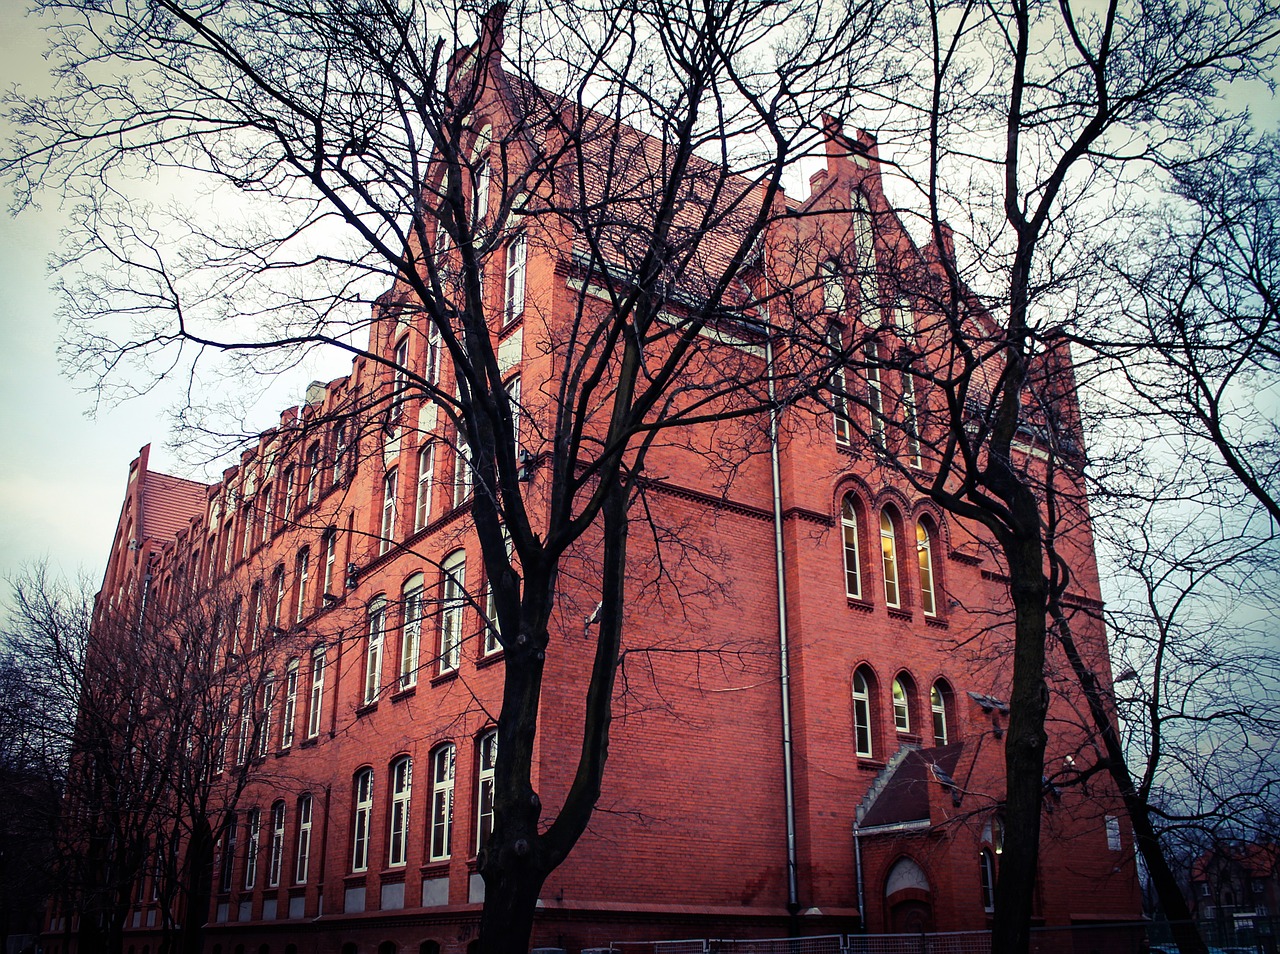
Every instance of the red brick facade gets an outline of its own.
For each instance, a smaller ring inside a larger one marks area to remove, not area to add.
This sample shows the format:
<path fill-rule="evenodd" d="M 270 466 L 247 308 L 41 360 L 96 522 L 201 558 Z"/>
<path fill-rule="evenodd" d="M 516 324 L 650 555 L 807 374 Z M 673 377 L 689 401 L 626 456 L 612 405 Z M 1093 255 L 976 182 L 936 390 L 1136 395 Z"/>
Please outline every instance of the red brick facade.
<path fill-rule="evenodd" d="M 1006 585 L 987 536 L 926 502 L 866 449 L 838 439 L 830 414 L 810 407 L 789 409 L 778 453 L 793 742 L 797 903 L 790 912 L 773 488 L 768 454 L 742 457 L 732 478 L 693 448 L 735 444 L 746 424 L 702 433 L 653 455 L 649 501 L 659 521 L 698 553 L 674 589 L 656 575 L 653 534 L 634 532 L 623 669 L 603 798 L 587 835 L 543 889 L 534 944 L 577 950 L 627 939 L 973 929 L 986 926 L 981 852 L 998 866 L 1004 705 L 1010 676 L 1000 645 L 1010 626 Z M 237 804 L 240 836 L 223 892 L 217 869 L 206 951 L 376 951 L 381 943 L 460 954 L 475 937 L 481 888 L 475 869 L 484 740 L 501 697 L 503 656 L 486 650 L 485 587 L 465 493 L 457 490 L 450 427 L 425 403 L 399 404 L 388 427 L 359 431 L 338 422 L 354 397 L 392 386 L 387 367 L 360 357 L 349 376 L 315 389 L 196 502 L 139 458 L 102 593 L 102 606 L 131 598 L 149 553 L 153 599 L 173 599 L 180 567 L 197 586 L 229 583 L 271 620 L 281 573 L 279 630 L 292 634 L 279 659 L 268 752 L 260 779 Z M 1048 799 L 1036 915 L 1049 925 L 1132 918 L 1139 912 L 1131 838 L 1115 797 L 1099 782 Z M 566 573 L 545 685 L 534 784 L 551 816 L 576 766 L 594 596 L 589 544 Z M 549 410 L 553 366 L 544 343 L 578 294 L 549 242 L 529 242 L 523 311 L 494 332 L 530 425 Z M 872 143 L 849 144 L 833 129 L 829 162 L 805 208 L 847 208 L 859 188 L 876 212 L 887 210 Z M 409 327 L 389 311 L 374 326 L 371 349 L 390 360 L 404 341 L 410 365 L 424 370 L 432 360 L 425 328 Z M 448 745 L 454 753 L 452 833 L 447 857 L 432 861 L 437 757 Z M 794 247 L 827 248 L 849 237 L 819 215 L 803 220 L 801 236 L 774 235 L 778 275 L 795 266 Z M 1084 520 L 1072 536 L 1073 599 L 1081 606 L 1101 605 L 1089 527 Z M 1055 701 L 1046 764 L 1059 764 L 1081 744 L 1066 700 Z M 928 261 L 891 217 L 877 232 L 877 255 Z M 453 611 L 440 568 L 464 552 L 466 603 Z M 381 667 L 369 683 L 369 619 L 386 598 Z M 392 838 L 398 810 L 394 765 L 412 758 L 403 839 Z M 245 825 L 251 809 L 258 810 L 257 875 L 246 877 Z M 139 953 L 153 936 L 145 901 L 128 944 Z M 924 302 L 907 301 L 917 320 L 889 335 L 927 334 Z M 309 850 L 304 872 L 298 860 L 304 819 L 300 799 L 310 799 Z M 419 509 L 428 443 L 432 441 L 430 508 Z M 405 646 L 421 604 L 420 642 L 404 668 Z M 154 518 L 162 508 L 186 507 L 180 526 Z M 1100 623 L 1088 635 L 1090 652 L 1106 657 Z M 144 544 L 133 549 L 127 520 L 147 528 Z M 275 859 L 276 801 L 283 801 L 279 859 Z M 359 804 L 364 770 L 373 783 L 368 804 Z M 393 483 L 397 502 L 390 517 L 383 491 Z M 298 605 L 304 548 L 307 580 L 304 603 Z M 528 499 L 537 500 L 540 475 L 533 470 Z M 899 403 L 901 384 L 884 382 Z"/>

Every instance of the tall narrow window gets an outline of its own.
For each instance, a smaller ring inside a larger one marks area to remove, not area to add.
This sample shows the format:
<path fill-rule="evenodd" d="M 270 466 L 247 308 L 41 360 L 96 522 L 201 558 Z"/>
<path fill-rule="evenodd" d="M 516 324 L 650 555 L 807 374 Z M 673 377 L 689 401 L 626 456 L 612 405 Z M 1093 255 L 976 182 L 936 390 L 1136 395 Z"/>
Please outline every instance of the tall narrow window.
<path fill-rule="evenodd" d="M 936 599 L 935 595 L 931 536 L 927 527 L 923 521 L 917 521 L 916 526 L 917 548 L 919 575 L 920 599 L 923 612 L 930 617 L 936 615 Z"/>
<path fill-rule="evenodd" d="M 913 307 L 907 299 L 900 299 L 895 303 L 894 310 L 895 323 L 904 337 L 912 335 L 915 329 Z"/>
<path fill-rule="evenodd" d="M 983 910 L 989 912 L 994 912 L 994 889 L 996 882 L 996 875 L 994 857 L 989 849 L 985 847 L 980 850 L 980 881 Z"/>
<path fill-rule="evenodd" d="M 261 823 L 260 810 L 255 808 L 248 811 L 246 818 L 246 854 L 244 880 L 243 884 L 246 890 L 252 890 L 256 884 L 258 865 L 258 857 Z"/>
<path fill-rule="evenodd" d="M 477 790 L 477 851 L 484 847 L 493 828 L 494 814 L 494 776 L 497 752 L 497 730 L 491 730 L 479 739 L 478 757 Z"/>
<path fill-rule="evenodd" d="M 272 830 L 267 887 L 278 887 L 281 879 L 285 831 L 285 802 L 278 801 L 273 804 L 271 815 Z"/>
<path fill-rule="evenodd" d="M 441 672 L 455 671 L 459 663 L 463 618 L 466 605 L 465 576 L 465 551 L 458 550 L 448 556 L 442 567 L 442 588 L 439 668 Z"/>
<path fill-rule="evenodd" d="M 878 449 L 882 449 L 884 441 L 884 412 L 883 389 L 878 353 L 878 345 L 874 342 L 868 341 L 864 348 L 868 394 L 868 402 L 872 438 Z"/>
<path fill-rule="evenodd" d="M 415 506 L 415 531 L 423 529 L 430 522 L 434 469 L 435 445 L 434 441 L 429 441 L 419 450 L 417 459 L 418 467 Z"/>
<path fill-rule="evenodd" d="M 454 506 L 460 506 L 470 498 L 472 490 L 472 469 L 470 461 L 470 448 L 462 431 L 458 429 L 455 440 Z"/>
<path fill-rule="evenodd" d="M 852 494 L 848 494 L 843 498 L 841 522 L 842 528 L 844 566 L 847 598 L 861 599 L 861 586 L 858 521 L 855 501 Z"/>
<path fill-rule="evenodd" d="M 237 744 L 237 763 L 242 765 L 246 763 L 252 750 L 253 736 L 253 694 L 250 688 L 245 688 L 241 694 L 239 729 Z"/>
<path fill-rule="evenodd" d="M 266 676 L 263 683 L 261 693 L 262 705 L 261 724 L 258 739 L 257 757 L 262 758 L 266 756 L 269 750 L 272 730 L 274 702 L 274 697 L 276 689 L 274 672 Z"/>
<path fill-rule="evenodd" d="M 906 440 L 908 455 L 908 462 L 911 467 L 918 469 L 922 467 L 921 446 L 919 434 L 914 381 L 913 375 L 905 371 L 902 375 L 902 390 L 903 424 Z"/>
<path fill-rule="evenodd" d="M 874 227 L 868 201 L 864 193 L 855 190 L 852 197 L 854 207 L 852 220 L 855 253 L 857 257 L 859 288 L 864 305 L 863 313 L 867 324 L 879 324 L 878 316 L 874 319 L 870 318 L 878 307 L 878 281 L 874 243 Z"/>
<path fill-rule="evenodd" d="M 396 347 L 393 360 L 394 367 L 390 405 L 390 416 L 392 421 L 397 421 L 401 416 L 407 392 L 408 383 L 407 372 L 409 360 L 409 344 L 407 335 Z"/>
<path fill-rule="evenodd" d="M 947 745 L 949 739 L 947 714 L 948 690 L 940 683 L 935 683 L 931 689 L 930 697 L 934 739 L 935 745 L 940 746 Z"/>
<path fill-rule="evenodd" d="M 227 817 L 221 842 L 223 847 L 220 889 L 224 894 L 230 891 L 234 882 L 234 870 L 237 842 L 237 821 L 235 813 L 230 813 Z"/>
<path fill-rule="evenodd" d="M 518 456 L 520 449 L 521 388 L 521 380 L 519 376 L 515 376 L 506 383 L 506 390 L 511 412 L 514 451 Z"/>
<path fill-rule="evenodd" d="M 263 542 L 269 539 L 274 529 L 274 493 L 272 483 L 267 483 L 264 487 L 262 493 L 262 538 Z"/>
<path fill-rule="evenodd" d="M 526 261 L 526 243 L 523 234 L 512 238 L 506 249 L 505 321 L 510 322 L 521 316 L 524 308 Z"/>
<path fill-rule="evenodd" d="M 407 859 L 406 855 L 412 779 L 412 760 L 406 755 L 392 763 L 390 774 L 390 789 L 389 842 L 387 863 L 389 867 L 403 866 Z"/>
<path fill-rule="evenodd" d="M 292 744 L 294 736 L 294 726 L 296 719 L 298 682 L 299 678 L 299 661 L 295 658 L 289 661 L 286 668 L 285 691 L 282 717 L 281 740 L 281 749 L 288 749 Z"/>
<path fill-rule="evenodd" d="M 324 572 L 322 596 L 336 596 L 334 588 L 335 581 L 334 576 L 336 564 L 336 552 L 337 534 L 336 529 L 331 527 L 326 531 L 324 539 Z"/>
<path fill-rule="evenodd" d="M 274 598 L 272 612 L 272 626 L 277 629 L 281 627 L 284 620 L 284 608 L 286 596 L 284 565 L 277 567 L 273 577 Z"/>
<path fill-rule="evenodd" d="M 487 154 L 479 157 L 475 174 L 476 178 L 475 191 L 475 208 L 473 222 L 476 227 L 483 226 L 488 214 L 489 201 L 492 173 Z"/>
<path fill-rule="evenodd" d="M 314 505 L 318 497 L 320 470 L 320 448 L 319 443 L 314 443 L 308 448 L 306 459 L 307 477 L 305 503 L 308 507 Z"/>
<path fill-rule="evenodd" d="M 405 689 L 416 685 L 419 665 L 420 640 L 423 611 L 423 575 L 420 573 L 412 575 L 403 588 L 402 603 L 403 621 L 399 673 L 399 689 Z"/>
<path fill-rule="evenodd" d="M 324 690 L 326 658 L 324 648 L 318 648 L 312 653 L 311 666 L 311 685 L 309 697 L 308 716 L 308 739 L 315 739 L 320 732 Z"/>
<path fill-rule="evenodd" d="M 293 518 L 296 499 L 296 475 L 294 465 L 289 465 L 284 472 L 282 480 L 284 485 L 283 518 L 286 523 Z"/>
<path fill-rule="evenodd" d="M 895 729 L 901 733 L 907 733 L 911 731 L 910 708 L 907 688 L 901 676 L 894 679 L 891 687 Z"/>
<path fill-rule="evenodd" d="M 838 444 L 847 445 L 851 441 L 851 423 L 848 413 L 847 384 L 843 345 L 843 333 L 840 327 L 834 326 L 829 330 L 828 339 L 833 367 L 831 378 L 831 397 L 835 438 Z"/>
<path fill-rule="evenodd" d="M 441 349 L 441 334 L 439 328 L 433 325 L 428 333 L 426 377 L 429 383 L 438 385 L 440 376 Z"/>
<path fill-rule="evenodd" d="M 298 552 L 296 563 L 296 578 L 297 600 L 295 621 L 301 623 L 309 613 L 309 581 L 310 577 L 309 556 L 309 548 L 304 548 Z"/>
<path fill-rule="evenodd" d="M 846 306 L 846 295 L 841 265 L 837 259 L 826 259 L 821 264 L 821 276 L 823 305 L 826 310 L 836 313 L 842 313 Z"/>
<path fill-rule="evenodd" d="M 298 833 L 294 878 L 295 884 L 304 884 L 308 881 L 313 811 L 313 800 L 311 794 L 305 794 L 299 797 L 297 809 Z"/>
<path fill-rule="evenodd" d="M 857 755 L 864 758 L 872 758 L 872 689 L 863 671 L 859 670 L 854 673 L 854 747 Z"/>
<path fill-rule="evenodd" d="M 448 743 L 435 750 L 431 757 L 432 775 L 431 829 L 430 838 L 429 860 L 433 862 L 449 859 L 451 853 L 456 749 L 453 744 Z"/>
<path fill-rule="evenodd" d="M 397 511 L 397 493 L 398 471 L 395 467 L 387 472 L 383 482 L 383 493 L 382 512 L 379 553 L 386 553 L 391 547 L 395 535 Z"/>
<path fill-rule="evenodd" d="M 349 441 L 346 426 L 339 423 L 335 428 L 334 435 L 334 451 L 333 482 L 338 484 L 347 474 Z"/>
<path fill-rule="evenodd" d="M 264 607 L 263 584 L 259 581 L 253 585 L 251 596 L 251 618 L 249 622 L 249 641 L 248 650 L 252 652 L 256 651 L 260 644 Z"/>
<path fill-rule="evenodd" d="M 377 700 L 381 690 L 382 680 L 382 666 L 386 613 L 386 602 L 384 597 L 380 595 L 372 600 L 369 606 L 363 702 L 369 704 Z"/>
<path fill-rule="evenodd" d="M 900 606 L 897 568 L 895 524 L 887 510 L 882 510 L 880 520 L 880 533 L 886 605 L 895 608 Z"/>
<path fill-rule="evenodd" d="M 367 870 L 369 862 L 369 842 L 373 800 L 373 772 L 371 768 L 364 768 L 357 772 L 354 781 L 352 836 L 352 872 L 362 872 Z"/>

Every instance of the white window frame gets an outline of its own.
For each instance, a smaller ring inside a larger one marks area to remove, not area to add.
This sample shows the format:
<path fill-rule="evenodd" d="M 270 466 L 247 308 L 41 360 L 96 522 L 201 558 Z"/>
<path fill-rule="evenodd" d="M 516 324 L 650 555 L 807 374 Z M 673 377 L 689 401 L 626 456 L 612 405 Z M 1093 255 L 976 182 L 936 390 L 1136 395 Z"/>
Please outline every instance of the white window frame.
<path fill-rule="evenodd" d="M 353 809 L 351 871 L 356 873 L 367 871 L 369 866 L 369 843 L 373 805 L 373 768 L 363 768 L 357 772 L 353 781 Z"/>
<path fill-rule="evenodd" d="M 299 551 L 296 562 L 297 592 L 297 603 L 295 617 L 295 622 L 300 623 L 306 618 L 308 607 L 308 592 L 310 579 L 309 558 L 309 548 L 304 547 Z"/>
<path fill-rule="evenodd" d="M 309 794 L 304 794 L 299 797 L 297 810 L 298 818 L 298 833 L 295 863 L 294 882 L 299 885 L 307 883 L 309 872 L 309 863 L 314 805 L 313 797 Z"/>
<path fill-rule="evenodd" d="M 916 525 L 918 570 L 921 608 L 925 615 L 932 617 L 937 615 L 937 603 L 932 556 L 932 536 L 922 520 L 917 520 Z"/>
<path fill-rule="evenodd" d="M 283 511 L 283 519 L 286 523 L 292 519 L 296 502 L 296 474 L 294 465 L 290 464 L 285 469 L 282 478 L 284 486 Z"/>
<path fill-rule="evenodd" d="M 262 522 L 261 526 L 262 542 L 266 543 L 270 538 L 274 529 L 274 485 L 269 482 L 264 485 L 262 496 L 263 502 Z"/>
<path fill-rule="evenodd" d="M 363 704 L 368 705 L 377 701 L 382 689 L 382 670 L 386 623 L 386 601 L 384 596 L 378 595 L 370 602 L 368 612 L 368 625 L 364 682 Z"/>
<path fill-rule="evenodd" d="M 464 616 L 467 602 L 465 577 L 466 573 L 465 551 L 460 549 L 453 552 L 442 562 L 439 669 L 441 673 L 456 671 L 460 661 Z"/>
<path fill-rule="evenodd" d="M 996 874 L 994 856 L 990 849 L 984 846 L 980 851 L 980 880 L 981 900 L 984 911 L 990 913 L 994 911 L 994 896 L 996 881 Z"/>
<path fill-rule="evenodd" d="M 388 830 L 388 846 L 387 867 L 404 867 L 407 863 L 407 856 L 412 779 L 412 759 L 408 756 L 402 756 L 392 763 L 389 776 L 390 806 Z"/>
<path fill-rule="evenodd" d="M 325 678 L 326 660 L 325 650 L 321 647 L 313 651 L 311 659 L 311 686 L 309 696 L 308 727 L 308 739 L 315 739 L 319 734 L 321 727 Z"/>
<path fill-rule="evenodd" d="M 903 423 L 908 451 L 909 466 L 916 469 L 922 469 L 921 443 L 919 435 L 916 395 L 913 375 L 904 371 L 901 376 L 902 384 Z"/>
<path fill-rule="evenodd" d="M 895 728 L 898 733 L 909 733 L 911 729 L 910 707 L 907 689 L 900 676 L 894 679 L 891 685 L 891 691 Z"/>
<path fill-rule="evenodd" d="M 252 747 L 253 739 L 253 695 L 251 689 L 246 687 L 241 694 L 241 701 L 236 763 L 240 765 L 247 764 Z"/>
<path fill-rule="evenodd" d="M 307 477 L 305 500 L 305 505 L 309 507 L 315 504 L 318 496 L 318 491 L 320 468 L 320 448 L 318 442 L 310 445 L 306 455 Z"/>
<path fill-rule="evenodd" d="M 275 688 L 275 673 L 268 673 L 264 679 L 261 690 L 262 708 L 262 721 L 256 754 L 257 758 L 265 758 L 270 749 L 270 738 L 272 729 Z"/>
<path fill-rule="evenodd" d="M 931 689 L 930 699 L 933 724 L 934 742 L 936 746 L 946 745 L 949 741 L 949 729 L 946 708 L 946 698 L 943 694 L 940 684 L 935 682 Z"/>
<path fill-rule="evenodd" d="M 402 415 L 407 394 L 409 351 L 409 341 L 406 334 L 396 346 L 393 358 L 392 392 L 389 411 L 390 419 L 394 422 L 399 420 Z"/>
<path fill-rule="evenodd" d="M 419 531 L 426 527 L 430 521 L 434 476 L 435 440 L 425 442 L 419 450 L 417 457 L 418 469 L 415 502 L 415 531 Z"/>
<path fill-rule="evenodd" d="M 492 729 L 479 738 L 477 746 L 477 787 L 476 846 L 477 852 L 484 847 L 487 840 L 492 831 L 494 819 L 495 771 L 497 752 L 497 729 Z"/>
<path fill-rule="evenodd" d="M 837 444 L 848 446 L 851 442 L 852 428 L 848 410 L 846 370 L 843 359 L 843 331 L 839 325 L 833 325 L 828 332 L 828 344 L 830 348 L 833 365 L 831 395 L 834 434 Z"/>
<path fill-rule="evenodd" d="M 901 608 L 901 594 L 898 575 L 898 564 L 896 550 L 896 525 L 887 510 L 882 510 L 880 517 L 880 536 L 886 605 L 891 608 Z"/>
<path fill-rule="evenodd" d="M 460 507 L 470 499 L 472 492 L 473 476 L 470 461 L 470 447 L 460 426 L 455 433 L 454 492 L 453 506 Z"/>
<path fill-rule="evenodd" d="M 416 685 L 418 677 L 423 611 L 424 576 L 420 573 L 415 573 L 404 585 L 402 597 L 402 632 L 398 682 L 399 689 L 404 690 Z"/>
<path fill-rule="evenodd" d="M 864 347 L 871 433 L 878 450 L 883 448 L 885 423 L 884 412 L 883 385 L 878 353 L 879 349 L 875 342 L 869 340 Z"/>
<path fill-rule="evenodd" d="M 843 560 L 846 594 L 847 598 L 858 599 L 862 598 L 859 541 L 859 532 L 855 499 L 851 492 L 843 497 L 841 518 Z"/>
<path fill-rule="evenodd" d="M 271 888 L 278 887 L 281 881 L 285 832 L 285 821 L 286 807 L 283 799 L 273 803 L 271 816 L 272 826 L 272 834 L 267 882 L 266 886 Z"/>
<path fill-rule="evenodd" d="M 336 553 L 337 533 L 336 528 L 331 527 L 326 531 L 324 539 L 325 551 L 325 564 L 322 596 L 329 595 L 337 595 L 333 593 L 334 571 L 336 563 Z"/>
<path fill-rule="evenodd" d="M 431 822 L 429 861 L 434 862 L 448 860 L 451 855 L 451 844 L 456 766 L 456 748 L 451 742 L 435 749 L 431 756 L 432 781 Z"/>
<path fill-rule="evenodd" d="M 272 613 L 272 626 L 277 630 L 281 628 L 281 624 L 284 617 L 283 611 L 286 597 L 285 574 L 283 563 L 276 570 L 274 575 L 275 595 Z"/>
<path fill-rule="evenodd" d="M 293 744 L 296 715 L 296 706 L 299 675 L 299 660 L 293 657 L 286 666 L 285 689 L 285 695 L 282 715 L 281 742 L 280 746 L 281 750 L 289 749 Z"/>
<path fill-rule="evenodd" d="M 394 540 L 397 518 L 398 468 L 392 467 L 387 471 L 383 481 L 383 497 L 381 515 L 379 553 L 384 554 L 389 551 Z"/>
<path fill-rule="evenodd" d="M 823 260 L 820 265 L 820 273 L 823 304 L 824 310 L 841 315 L 847 307 L 847 294 L 844 283 L 841 264 L 838 259 L 830 258 Z"/>
<path fill-rule="evenodd" d="M 854 728 L 855 753 L 859 758 L 874 758 L 874 738 L 872 718 L 871 691 L 870 682 L 860 669 L 855 671 L 853 678 L 852 693 Z"/>
<path fill-rule="evenodd" d="M 504 314 L 504 323 L 508 324 L 522 316 L 525 302 L 527 251 L 525 235 L 521 234 L 513 237 L 507 244 L 505 257 L 506 263 L 506 272 Z"/>
<path fill-rule="evenodd" d="M 247 837 L 246 854 L 243 886 L 245 890 L 252 890 L 256 885 L 258 862 L 259 841 L 261 824 L 260 809 L 254 808 L 248 811 L 246 817 L 246 833 Z"/>

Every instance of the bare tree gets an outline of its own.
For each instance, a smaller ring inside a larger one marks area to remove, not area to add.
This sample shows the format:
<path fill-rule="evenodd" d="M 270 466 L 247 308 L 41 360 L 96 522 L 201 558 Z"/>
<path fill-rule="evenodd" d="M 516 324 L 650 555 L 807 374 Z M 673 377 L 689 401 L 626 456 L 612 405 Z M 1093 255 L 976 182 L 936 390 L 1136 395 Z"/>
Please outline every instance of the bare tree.
<path fill-rule="evenodd" d="M 760 360 L 761 344 L 792 329 L 749 321 L 762 235 L 785 210 L 782 178 L 822 140 L 820 118 L 853 86 L 859 64 L 874 61 L 878 4 L 595 4 L 477 12 L 467 5 L 234 3 L 213 7 L 164 0 L 147 6 L 48 3 L 64 24 L 55 42 L 66 84 L 47 101 L 10 100 L 25 133 L 3 166 L 25 199 L 51 187 L 84 195 L 78 238 L 63 261 L 78 355 L 105 374 L 134 359 L 158 361 L 160 376 L 219 351 L 261 368 L 317 345 L 344 350 L 370 363 L 376 381 L 348 411 L 383 428 L 368 442 L 394 440 L 406 402 L 425 401 L 439 412 L 469 492 L 505 668 L 495 781 L 495 824 L 477 863 L 486 885 L 481 934 L 486 951 L 525 951 L 540 887 L 582 835 L 600 796 L 623 633 L 630 536 L 651 461 L 696 428 L 718 440 L 716 425 L 811 392 L 826 359 L 798 357 L 782 372 Z M 530 777 L 545 662 L 562 575 L 590 547 L 593 655 L 577 774 L 555 818 L 545 819 Z M 271 208 L 270 221 L 206 225 L 185 206 L 162 225 L 117 194 L 120 172 L 197 172 Z M 541 367 L 514 395 L 500 331 L 518 316 L 538 327 Z M 571 295 L 555 302 L 522 285 L 526 261 L 564 268 Z M 405 328 L 426 360 L 389 359 L 388 337 Z M 495 307 L 494 281 L 509 283 Z M 100 323 L 126 316 L 127 330 Z"/>

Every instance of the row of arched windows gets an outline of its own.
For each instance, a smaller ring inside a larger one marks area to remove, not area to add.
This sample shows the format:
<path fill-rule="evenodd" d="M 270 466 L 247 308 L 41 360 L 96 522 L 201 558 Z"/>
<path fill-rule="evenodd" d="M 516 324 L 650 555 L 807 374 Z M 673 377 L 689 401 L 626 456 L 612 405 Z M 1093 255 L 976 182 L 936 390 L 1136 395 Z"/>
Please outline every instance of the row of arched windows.
<path fill-rule="evenodd" d="M 890 703 L 894 732 L 899 735 L 913 735 L 930 739 L 934 746 L 946 745 L 953 740 L 955 723 L 954 693 L 945 679 L 937 679 L 929 689 L 927 716 L 919 710 L 915 680 L 903 670 L 895 676 L 890 685 Z M 870 666 L 862 665 L 855 670 L 852 681 L 852 701 L 855 754 L 861 758 L 875 758 L 882 744 L 879 738 L 881 706 L 876 676 Z"/>
<path fill-rule="evenodd" d="M 842 500 L 840 521 L 846 596 L 851 599 L 866 600 L 863 582 L 864 564 L 862 545 L 864 523 L 861 504 L 853 493 L 847 493 Z M 900 567 L 899 551 L 901 516 L 890 504 L 880 510 L 878 521 L 879 564 L 886 607 L 903 608 L 904 602 L 903 571 Z M 915 575 L 919 605 L 925 616 L 934 617 L 938 616 L 938 604 L 934 557 L 935 528 L 929 516 L 921 516 L 914 523 L 915 551 Z"/>

